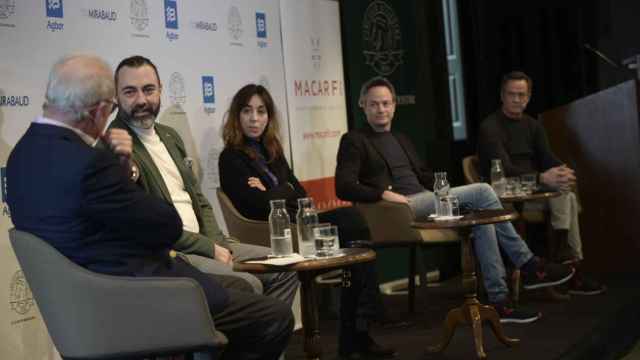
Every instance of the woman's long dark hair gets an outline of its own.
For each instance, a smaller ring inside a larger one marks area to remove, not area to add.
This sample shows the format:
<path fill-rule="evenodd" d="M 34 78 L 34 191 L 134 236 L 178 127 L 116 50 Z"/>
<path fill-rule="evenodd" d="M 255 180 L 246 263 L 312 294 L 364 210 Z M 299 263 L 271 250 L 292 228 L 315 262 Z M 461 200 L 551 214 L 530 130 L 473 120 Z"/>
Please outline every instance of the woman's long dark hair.
<path fill-rule="evenodd" d="M 267 161 L 270 162 L 283 155 L 283 149 L 279 137 L 279 122 L 276 108 L 273 100 L 267 89 L 261 85 L 249 84 L 241 88 L 234 96 L 229 107 L 223 127 L 222 135 L 225 147 L 241 150 L 251 158 L 256 159 L 257 155 L 254 149 L 247 144 L 240 122 L 240 115 L 243 108 L 247 106 L 254 95 L 259 96 L 264 103 L 267 110 L 268 118 L 268 122 L 261 137 L 261 141 L 267 152 L 268 157 Z"/>

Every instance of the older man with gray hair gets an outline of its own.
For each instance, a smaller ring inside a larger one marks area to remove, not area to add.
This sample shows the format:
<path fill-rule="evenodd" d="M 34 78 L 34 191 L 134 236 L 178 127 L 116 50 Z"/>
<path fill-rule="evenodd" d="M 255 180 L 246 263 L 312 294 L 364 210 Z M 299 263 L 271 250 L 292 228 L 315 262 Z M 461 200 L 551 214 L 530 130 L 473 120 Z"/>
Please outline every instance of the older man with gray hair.
<path fill-rule="evenodd" d="M 70 55 L 58 61 L 51 70 L 42 115 L 33 122 L 11 152 L 7 163 L 8 201 L 15 228 L 29 232 L 45 240 L 76 264 L 99 273 L 126 276 L 189 277 L 201 284 L 217 328 L 230 339 L 224 355 L 228 359 L 277 359 L 287 345 L 293 326 L 293 318 L 289 306 L 278 300 L 229 287 L 224 288 L 216 276 L 202 273 L 179 258 L 170 257 L 170 250 L 182 232 L 182 223 L 174 207 L 162 200 L 147 194 L 130 181 L 128 161 L 132 150 L 132 139 L 124 130 L 113 129 L 103 133 L 109 116 L 115 109 L 115 87 L 110 66 L 100 58 L 90 55 Z M 107 149 L 96 147 L 97 139 L 102 139 Z"/>

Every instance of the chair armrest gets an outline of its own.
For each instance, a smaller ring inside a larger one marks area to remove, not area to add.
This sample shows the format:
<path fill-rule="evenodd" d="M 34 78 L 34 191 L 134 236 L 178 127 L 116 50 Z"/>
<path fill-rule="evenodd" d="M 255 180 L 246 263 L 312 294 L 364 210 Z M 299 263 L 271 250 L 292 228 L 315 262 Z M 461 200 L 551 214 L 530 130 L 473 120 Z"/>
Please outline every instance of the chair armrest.
<path fill-rule="evenodd" d="M 61 339 L 63 344 L 73 344 L 72 348 L 80 349 L 78 355 L 62 351 L 68 358 L 91 353 L 112 353 L 114 348 L 126 354 L 173 351 L 192 348 L 217 348 L 227 343 L 226 337 L 215 329 L 203 291 L 195 280 L 186 278 L 140 278 L 107 276 L 87 271 L 75 280 L 76 291 L 66 289 L 58 293 L 59 301 L 68 301 L 70 311 L 47 315 L 65 318 L 52 321 L 47 321 L 47 325 L 62 326 L 67 327 L 66 331 L 55 331 L 59 334 L 68 334 L 68 339 Z M 86 323 L 95 325 L 87 328 Z"/>
<path fill-rule="evenodd" d="M 391 202 L 384 200 L 373 203 L 355 203 L 354 206 L 359 210 L 366 220 L 371 232 L 372 240 L 374 244 L 378 245 L 397 242 L 408 242 L 419 241 L 420 237 L 417 231 L 409 226 L 414 218 L 414 214 L 411 208 L 407 204 Z"/>

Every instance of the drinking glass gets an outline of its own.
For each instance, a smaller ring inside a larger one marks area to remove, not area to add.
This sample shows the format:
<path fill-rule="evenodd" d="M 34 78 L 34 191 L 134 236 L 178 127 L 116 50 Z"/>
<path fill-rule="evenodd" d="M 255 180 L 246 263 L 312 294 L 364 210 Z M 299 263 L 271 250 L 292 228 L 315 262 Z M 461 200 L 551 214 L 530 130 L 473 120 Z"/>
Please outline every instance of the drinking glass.
<path fill-rule="evenodd" d="M 333 225 L 326 225 L 324 226 L 319 226 L 314 228 L 314 235 L 316 247 L 316 256 L 321 257 L 326 257 L 334 255 L 334 247 L 338 240 L 338 230 L 337 226 Z"/>
<path fill-rule="evenodd" d="M 517 196 L 521 195 L 521 192 L 520 179 L 516 177 L 509 177 L 508 179 L 507 177 L 507 182 L 505 192 L 505 196 Z"/>
<path fill-rule="evenodd" d="M 530 174 L 525 174 L 521 175 L 521 184 L 522 190 L 526 195 L 530 195 L 534 192 L 536 191 L 536 174 L 534 173 L 528 173 Z"/>

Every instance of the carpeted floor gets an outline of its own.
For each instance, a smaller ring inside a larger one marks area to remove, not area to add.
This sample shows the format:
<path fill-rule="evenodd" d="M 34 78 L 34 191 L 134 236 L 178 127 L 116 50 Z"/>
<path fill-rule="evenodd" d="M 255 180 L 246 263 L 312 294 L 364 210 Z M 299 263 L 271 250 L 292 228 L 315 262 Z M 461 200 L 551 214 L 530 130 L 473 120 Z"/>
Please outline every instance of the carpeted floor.
<path fill-rule="evenodd" d="M 521 339 L 521 344 L 513 348 L 507 348 L 497 341 L 488 326 L 484 327 L 485 350 L 490 359 L 621 359 L 631 351 L 640 337 L 640 281 L 637 275 L 605 279 L 609 292 L 596 296 L 574 296 L 569 302 L 555 302 L 547 299 L 542 292 L 524 292 L 521 297 L 523 306 L 539 309 L 543 314 L 543 318 L 533 324 L 519 325 L 510 324 L 504 326 L 507 336 Z M 384 303 L 394 317 L 413 320 L 416 324 L 411 328 L 391 329 L 373 328 L 373 334 L 379 342 L 396 347 L 399 351 L 397 359 L 474 359 L 474 348 L 470 327 L 458 328 L 451 342 L 444 352 L 439 354 L 425 354 L 426 347 L 440 339 L 442 320 L 449 309 L 458 306 L 462 301 L 460 278 L 454 278 L 437 287 L 421 288 L 418 292 L 417 302 L 420 306 L 415 314 L 411 315 L 407 313 L 406 296 L 384 296 Z M 324 355 L 322 359 L 337 359 L 336 321 L 324 311 L 321 315 L 321 340 Z M 294 334 L 287 352 L 287 360 L 304 359 L 302 331 Z"/>

